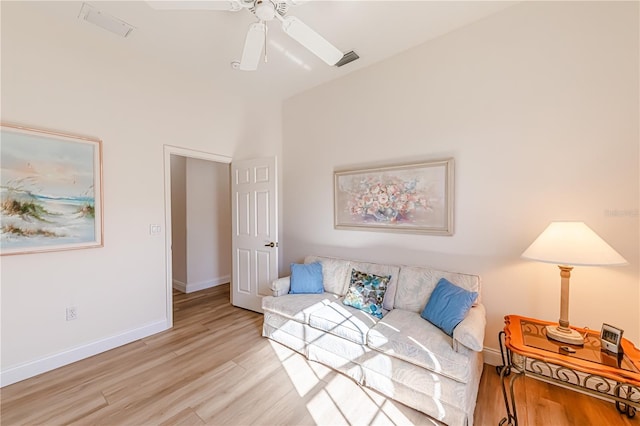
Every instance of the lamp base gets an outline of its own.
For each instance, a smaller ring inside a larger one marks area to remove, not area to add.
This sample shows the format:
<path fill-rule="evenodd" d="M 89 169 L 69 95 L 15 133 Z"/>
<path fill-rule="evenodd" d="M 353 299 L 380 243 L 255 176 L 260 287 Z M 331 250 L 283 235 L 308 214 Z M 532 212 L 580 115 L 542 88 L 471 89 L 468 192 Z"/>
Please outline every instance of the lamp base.
<path fill-rule="evenodd" d="M 546 327 L 546 333 L 548 338 L 565 343 L 574 345 L 583 346 L 584 344 L 584 339 L 582 335 L 576 331 L 568 328 L 566 329 L 561 328 L 557 325 L 550 325 Z"/>

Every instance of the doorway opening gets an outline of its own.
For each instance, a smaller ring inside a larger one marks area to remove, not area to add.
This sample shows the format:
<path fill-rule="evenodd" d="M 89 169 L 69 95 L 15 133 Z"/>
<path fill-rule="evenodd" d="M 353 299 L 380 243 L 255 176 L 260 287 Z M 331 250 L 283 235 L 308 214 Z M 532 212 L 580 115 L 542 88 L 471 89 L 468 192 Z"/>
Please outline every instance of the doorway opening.
<path fill-rule="evenodd" d="M 167 327 L 173 327 L 173 289 L 187 293 L 230 282 L 231 276 L 231 251 L 230 168 L 231 158 L 211 153 L 164 145 L 165 199 L 166 303 Z"/>

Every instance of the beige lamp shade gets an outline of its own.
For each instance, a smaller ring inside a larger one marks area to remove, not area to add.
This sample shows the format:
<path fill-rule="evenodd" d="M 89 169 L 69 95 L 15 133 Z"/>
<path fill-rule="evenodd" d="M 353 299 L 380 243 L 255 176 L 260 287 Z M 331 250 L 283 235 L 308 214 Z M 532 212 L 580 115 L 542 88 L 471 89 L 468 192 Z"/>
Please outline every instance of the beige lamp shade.
<path fill-rule="evenodd" d="M 522 255 L 523 258 L 560 265 L 588 266 L 624 265 L 628 262 L 583 222 L 552 222 L 527 249 Z"/>
<path fill-rule="evenodd" d="M 569 284 L 571 271 L 575 265 L 588 266 L 623 265 L 627 263 L 625 259 L 610 246 L 583 222 L 552 222 L 537 238 L 521 256 L 524 258 L 549 263 L 557 264 L 560 269 L 561 283 L 560 317 L 557 326 L 551 325 L 546 327 L 546 333 L 548 338 L 561 342 L 579 346 L 584 344 L 583 336 L 575 330 L 570 328 L 568 316 L 569 310 Z"/>

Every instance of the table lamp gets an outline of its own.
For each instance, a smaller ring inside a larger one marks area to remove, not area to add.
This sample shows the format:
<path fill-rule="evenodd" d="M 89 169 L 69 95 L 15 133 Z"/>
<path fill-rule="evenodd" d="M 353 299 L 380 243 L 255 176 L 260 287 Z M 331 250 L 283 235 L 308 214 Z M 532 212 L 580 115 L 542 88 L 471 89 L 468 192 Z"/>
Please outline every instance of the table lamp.
<path fill-rule="evenodd" d="M 561 283 L 561 295 L 559 324 L 547 326 L 546 333 L 548 337 L 554 340 L 575 345 L 584 345 L 584 340 L 582 335 L 569 327 L 568 313 L 569 297 L 569 285 L 570 273 L 574 266 L 603 266 L 628 264 L 626 260 L 583 222 L 552 222 L 525 251 L 521 257 L 542 262 L 557 264 L 560 269 Z"/>

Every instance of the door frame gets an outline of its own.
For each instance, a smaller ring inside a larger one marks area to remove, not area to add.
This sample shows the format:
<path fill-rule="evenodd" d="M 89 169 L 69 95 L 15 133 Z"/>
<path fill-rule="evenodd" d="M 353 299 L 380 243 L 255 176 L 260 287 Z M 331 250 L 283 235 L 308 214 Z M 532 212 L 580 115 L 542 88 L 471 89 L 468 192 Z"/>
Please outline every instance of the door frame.
<path fill-rule="evenodd" d="M 164 159 L 164 181 L 165 215 L 165 239 L 166 289 L 166 314 L 167 328 L 173 328 L 173 298 L 172 294 L 173 290 L 172 263 L 172 239 L 171 194 L 171 155 L 177 155 L 189 158 L 199 159 L 224 164 L 231 164 L 232 158 L 227 156 L 196 150 L 169 145 L 163 145 Z"/>

